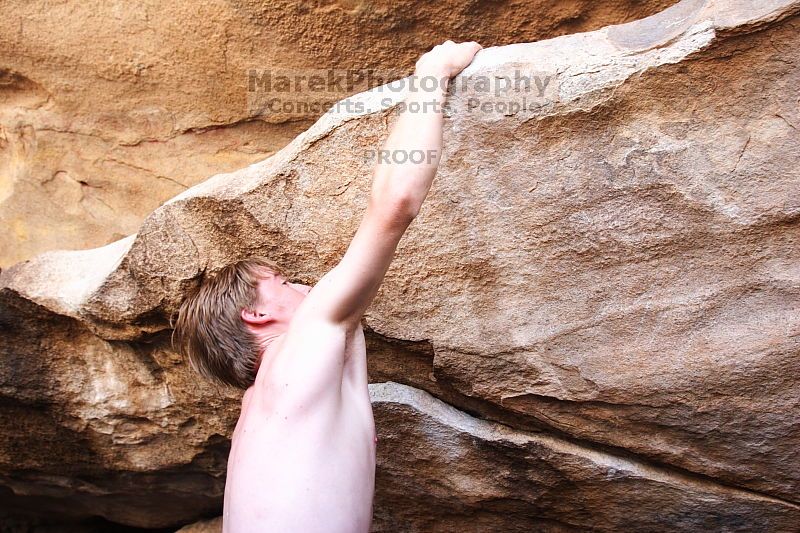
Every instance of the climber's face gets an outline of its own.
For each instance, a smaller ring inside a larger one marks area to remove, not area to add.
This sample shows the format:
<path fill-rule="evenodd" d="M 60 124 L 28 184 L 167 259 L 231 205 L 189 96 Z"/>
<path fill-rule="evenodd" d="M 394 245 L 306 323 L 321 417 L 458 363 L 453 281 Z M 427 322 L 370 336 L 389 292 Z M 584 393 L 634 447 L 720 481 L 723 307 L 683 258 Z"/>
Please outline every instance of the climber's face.
<path fill-rule="evenodd" d="M 296 310 L 305 298 L 312 287 L 306 285 L 290 283 L 285 276 L 266 271 L 264 277 L 259 281 L 258 292 L 259 296 L 257 304 L 257 311 L 278 324 L 288 326 Z"/>
<path fill-rule="evenodd" d="M 257 289 L 258 297 L 252 309 L 242 309 L 241 318 L 252 328 L 261 333 L 281 333 L 287 330 L 297 309 L 310 291 L 311 287 L 306 285 L 291 283 L 283 275 L 265 270 L 259 281 Z"/>

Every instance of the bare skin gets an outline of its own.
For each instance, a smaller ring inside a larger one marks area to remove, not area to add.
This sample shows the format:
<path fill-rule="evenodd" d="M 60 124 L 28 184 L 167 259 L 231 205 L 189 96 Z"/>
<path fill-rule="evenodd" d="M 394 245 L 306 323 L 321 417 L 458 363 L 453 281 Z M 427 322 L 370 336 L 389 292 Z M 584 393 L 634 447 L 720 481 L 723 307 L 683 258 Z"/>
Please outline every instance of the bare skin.
<path fill-rule="evenodd" d="M 282 276 L 266 271 L 259 283 L 260 303 L 252 310 L 243 310 L 240 316 L 264 347 L 255 383 L 245 393 L 229 456 L 222 529 L 226 533 L 276 532 L 323 533 L 369 532 L 372 516 L 377 438 L 368 388 L 365 342 L 360 321 L 385 276 L 400 238 L 418 213 L 431 186 L 441 152 L 443 116 L 441 106 L 430 106 L 419 112 L 402 112 L 384 145 L 384 150 L 401 151 L 421 150 L 437 154 L 435 158 L 415 163 L 378 162 L 374 170 L 371 194 L 364 217 L 342 260 L 313 287 L 290 283 Z M 481 47 L 476 43 L 454 43 L 448 41 L 422 56 L 415 66 L 417 77 L 432 76 L 443 81 L 438 88 L 410 93 L 406 101 L 443 103 L 447 81 L 466 67 Z"/>

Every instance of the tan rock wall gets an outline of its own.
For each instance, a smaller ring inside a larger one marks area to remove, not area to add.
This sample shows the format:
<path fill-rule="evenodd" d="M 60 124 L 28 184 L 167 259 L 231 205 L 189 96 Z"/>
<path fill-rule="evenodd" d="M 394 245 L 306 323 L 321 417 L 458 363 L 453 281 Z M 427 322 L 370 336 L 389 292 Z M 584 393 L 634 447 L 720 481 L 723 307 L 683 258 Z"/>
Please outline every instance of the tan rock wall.
<path fill-rule="evenodd" d="M 187 2 L 146 1 L 127 4 L 100 1 L 82 2 L 5 1 L 0 19 L 0 225 L 8 230 L 0 233 L 0 268 L 49 250 L 100 246 L 136 232 L 144 217 L 166 200 L 214 174 L 232 171 L 270 156 L 311 124 L 311 119 L 277 123 L 258 119 L 246 106 L 247 71 L 251 68 L 390 68 L 409 70 L 418 55 L 444 39 L 479 40 L 488 46 L 536 40 L 644 17 L 670 5 L 674 0 L 491 2 L 265 2 L 250 0 L 207 0 Z"/>

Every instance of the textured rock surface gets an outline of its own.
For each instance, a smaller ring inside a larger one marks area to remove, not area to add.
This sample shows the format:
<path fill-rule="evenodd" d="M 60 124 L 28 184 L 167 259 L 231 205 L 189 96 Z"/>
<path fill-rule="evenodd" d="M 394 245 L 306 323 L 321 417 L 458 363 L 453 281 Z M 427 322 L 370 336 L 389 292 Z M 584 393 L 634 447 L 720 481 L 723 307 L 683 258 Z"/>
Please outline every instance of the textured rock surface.
<path fill-rule="evenodd" d="M 375 525 L 376 531 L 527 530 L 680 530 L 789 531 L 799 522 L 800 274 L 800 146 L 798 110 L 800 2 L 685 1 L 651 19 L 548 41 L 483 50 L 461 78 L 508 75 L 518 68 L 556 72 L 557 99 L 533 110 L 502 117 L 463 111 L 473 89 L 456 90 L 451 99 L 456 112 L 445 124 L 446 155 L 426 205 L 400 245 L 397 259 L 367 317 L 371 382 L 404 382 L 372 386 L 380 440 Z M 238 412 L 237 396 L 199 383 L 168 348 L 168 318 L 198 276 L 255 251 L 275 258 L 305 282 L 314 282 L 341 257 L 365 205 L 371 171 L 362 150 L 378 147 L 391 125 L 394 109 L 373 93 L 358 95 L 371 113 L 327 115 L 275 156 L 234 173 L 219 175 L 180 195 L 149 215 L 137 234 L 100 249 L 48 253 L 0 272 L 0 323 L 3 331 L 0 388 L 4 432 L 0 446 L 0 483 L 15 507 L 78 516 L 97 514 L 122 523 L 151 527 L 185 524 L 220 510 L 227 440 Z"/>
<path fill-rule="evenodd" d="M 563 439 L 541 434 L 530 434 L 498 424 L 475 419 L 415 388 L 389 382 L 370 386 L 377 422 L 384 428 L 378 471 L 374 531 L 390 532 L 405 531 L 445 532 L 456 531 L 636 531 L 747 531 L 790 531 L 796 524 L 798 510 L 780 501 L 697 479 L 667 472 L 630 459 L 576 445 Z"/>
<path fill-rule="evenodd" d="M 419 54 L 444 39 L 479 40 L 488 46 L 530 41 L 642 18 L 672 4 L 674 0 L 590 0 L 471 2 L 314 2 L 243 0 L 198 0 L 186 3 L 149 1 L 123 5 L 96 0 L 77 4 L 22 0 L 5 1 L 0 22 L 0 225 L 8 229 L 0 235 L 0 268 L 46 251 L 100 246 L 135 232 L 146 215 L 167 199 L 214 174 L 238 169 L 274 153 L 312 123 L 308 121 L 275 123 L 258 120 L 245 106 L 248 68 L 410 68 Z"/>
<path fill-rule="evenodd" d="M 220 533 L 222 530 L 222 517 L 218 517 L 214 519 L 202 521 L 185 526 L 175 533 Z"/>

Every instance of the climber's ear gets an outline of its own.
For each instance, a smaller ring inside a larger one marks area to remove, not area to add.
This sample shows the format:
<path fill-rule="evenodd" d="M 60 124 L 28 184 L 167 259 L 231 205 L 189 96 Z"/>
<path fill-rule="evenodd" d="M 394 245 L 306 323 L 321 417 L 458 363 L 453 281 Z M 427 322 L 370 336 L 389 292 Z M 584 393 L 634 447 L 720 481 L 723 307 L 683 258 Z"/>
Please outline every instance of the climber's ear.
<path fill-rule="evenodd" d="M 241 310 L 241 317 L 244 322 L 248 324 L 255 325 L 263 325 L 272 320 L 269 314 L 260 312 L 255 309 L 245 309 L 247 308 Z"/>

